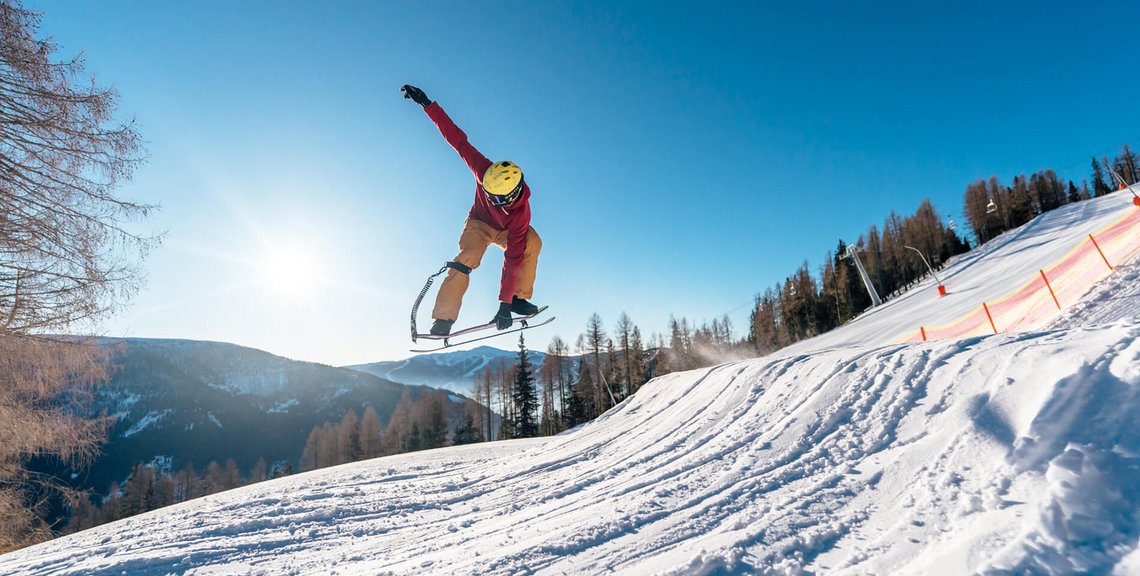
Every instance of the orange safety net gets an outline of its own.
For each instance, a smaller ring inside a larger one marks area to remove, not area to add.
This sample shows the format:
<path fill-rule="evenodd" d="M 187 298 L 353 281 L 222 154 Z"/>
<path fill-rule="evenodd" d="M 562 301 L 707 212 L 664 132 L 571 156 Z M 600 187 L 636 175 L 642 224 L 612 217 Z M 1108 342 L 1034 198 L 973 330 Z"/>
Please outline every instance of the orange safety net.
<path fill-rule="evenodd" d="M 1093 234 L 1059 260 L 1041 271 L 1013 293 L 997 301 L 982 303 L 979 307 L 952 323 L 933 327 L 924 326 L 906 335 L 900 342 L 918 342 L 933 339 L 951 339 L 998 333 L 1030 330 L 1041 326 L 1056 315 L 1062 308 L 1074 304 L 1093 286 L 1110 273 L 1115 265 L 1125 262 L 1140 249 L 1140 210 L 1131 210 L 1128 214 Z"/>

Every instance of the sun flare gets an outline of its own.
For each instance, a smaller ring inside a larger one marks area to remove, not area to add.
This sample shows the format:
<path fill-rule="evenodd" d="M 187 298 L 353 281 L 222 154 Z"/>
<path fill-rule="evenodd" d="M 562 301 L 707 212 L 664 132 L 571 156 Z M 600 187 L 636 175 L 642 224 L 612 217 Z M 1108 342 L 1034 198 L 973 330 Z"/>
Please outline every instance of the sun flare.
<path fill-rule="evenodd" d="M 309 297 L 315 293 L 319 278 L 318 262 L 310 251 L 294 247 L 278 247 L 267 252 L 259 264 L 259 272 L 262 282 L 278 297 L 288 300 L 295 300 Z"/>

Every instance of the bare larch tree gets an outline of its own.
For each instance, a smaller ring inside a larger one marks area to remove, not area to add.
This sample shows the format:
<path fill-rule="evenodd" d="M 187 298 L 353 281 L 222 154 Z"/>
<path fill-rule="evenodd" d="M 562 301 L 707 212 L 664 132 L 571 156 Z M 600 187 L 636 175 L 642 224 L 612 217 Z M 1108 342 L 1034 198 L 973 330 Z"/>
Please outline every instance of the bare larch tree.
<path fill-rule="evenodd" d="M 132 122 L 118 123 L 114 118 L 116 92 L 98 87 L 84 72 L 82 57 L 53 62 L 56 47 L 49 38 L 36 38 L 41 18 L 14 0 L 0 0 L 0 552 L 40 541 L 51 536 L 45 517 L 47 503 L 67 493 L 61 484 L 28 470 L 28 462 L 35 457 L 56 457 L 68 463 L 89 461 L 103 439 L 106 421 L 86 418 L 77 406 L 95 384 L 107 380 L 107 350 L 93 338 L 101 322 L 123 307 L 141 284 L 141 263 L 145 253 L 157 243 L 158 237 L 131 231 L 154 207 L 117 198 L 114 191 L 144 159 L 139 136 Z"/>

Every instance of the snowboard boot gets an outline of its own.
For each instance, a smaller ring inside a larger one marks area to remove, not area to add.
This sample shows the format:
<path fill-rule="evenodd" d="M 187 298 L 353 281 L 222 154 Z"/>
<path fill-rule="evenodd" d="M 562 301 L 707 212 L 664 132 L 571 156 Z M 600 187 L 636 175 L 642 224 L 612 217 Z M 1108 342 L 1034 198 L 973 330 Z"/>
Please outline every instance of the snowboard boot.
<path fill-rule="evenodd" d="M 521 299 L 514 295 L 511 305 L 511 312 L 523 316 L 531 316 L 538 312 L 538 307 L 525 299 Z"/>
<path fill-rule="evenodd" d="M 448 336 L 455 321 L 453 320 L 449 320 L 435 319 L 430 331 L 430 335 L 441 336 Z"/>

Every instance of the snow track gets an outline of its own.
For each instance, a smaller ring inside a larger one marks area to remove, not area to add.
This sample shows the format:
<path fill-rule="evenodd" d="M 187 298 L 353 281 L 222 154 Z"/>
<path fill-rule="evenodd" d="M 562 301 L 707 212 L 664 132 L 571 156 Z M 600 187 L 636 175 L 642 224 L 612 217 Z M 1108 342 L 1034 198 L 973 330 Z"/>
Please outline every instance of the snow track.
<path fill-rule="evenodd" d="M 1134 287 L 1140 266 L 1133 260 L 1043 331 L 909 345 L 882 345 L 901 330 L 884 330 L 884 318 L 907 318 L 929 303 L 908 296 L 838 331 L 780 354 L 658 378 L 602 418 L 560 437 L 451 448 L 371 460 L 245 487 L 94 529 L 0 557 L 0 573 L 25 574 L 714 574 L 1017 574 L 1136 573 L 1140 561 L 1140 374 L 1140 302 Z M 1002 239 L 986 258 L 959 261 L 951 271 L 963 282 L 986 273 L 987 259 L 1008 265 L 1010 253 L 1038 252 L 1049 259 L 1072 232 L 1074 214 L 1062 214 Z M 1109 219 L 1112 211 L 1092 204 L 1080 208 Z"/>

